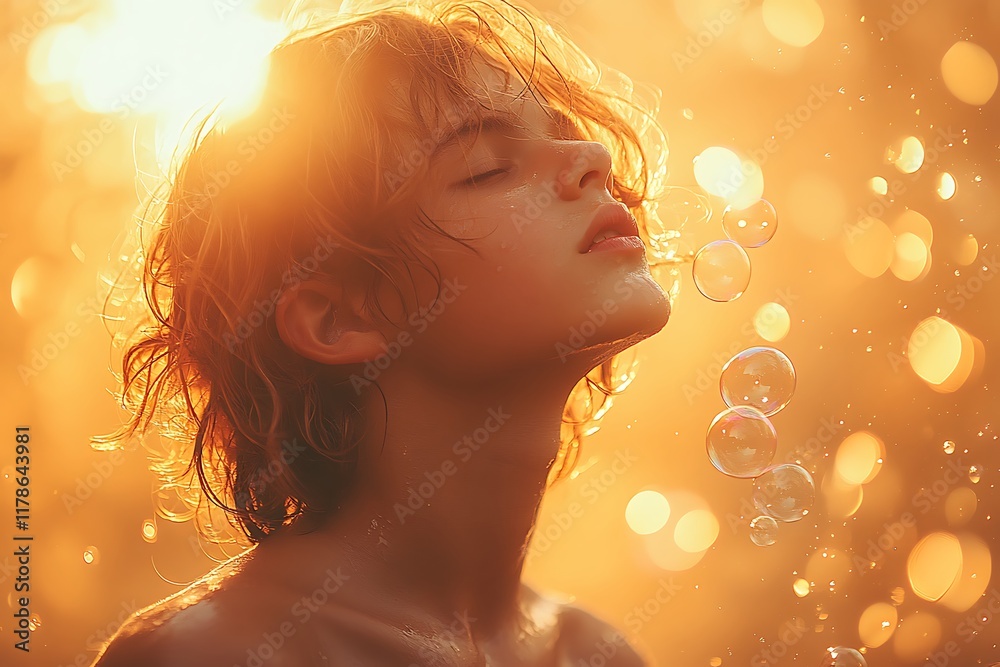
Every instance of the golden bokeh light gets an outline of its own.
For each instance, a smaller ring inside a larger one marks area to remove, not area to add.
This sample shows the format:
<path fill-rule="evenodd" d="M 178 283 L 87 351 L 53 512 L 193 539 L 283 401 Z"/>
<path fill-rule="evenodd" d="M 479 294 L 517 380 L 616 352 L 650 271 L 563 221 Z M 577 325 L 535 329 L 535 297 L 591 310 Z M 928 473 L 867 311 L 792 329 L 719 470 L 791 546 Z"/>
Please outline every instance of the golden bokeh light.
<path fill-rule="evenodd" d="M 989 547 L 978 535 L 964 532 L 957 535 L 962 556 L 962 567 L 955 582 L 938 601 L 939 604 L 955 612 L 965 612 L 979 602 L 990 583 L 992 571 L 992 559 Z"/>
<path fill-rule="evenodd" d="M 802 578 L 796 578 L 793 583 L 793 591 L 797 597 L 802 598 L 807 596 L 810 592 L 810 585 L 808 581 Z"/>
<path fill-rule="evenodd" d="M 945 532 L 933 532 L 923 537 L 912 549 L 907 560 L 907 572 L 911 588 L 915 594 L 926 600 L 933 601 L 939 600 L 957 581 L 962 570 L 963 560 L 960 542 L 954 534 Z"/>
<path fill-rule="evenodd" d="M 799 47 L 807 46 L 817 39 L 823 30 L 825 21 L 822 9 L 814 0 L 764 0 L 762 7 L 764 24 L 769 32 L 777 39 L 789 45 Z"/>
<path fill-rule="evenodd" d="M 909 282 L 921 279 L 931 270 L 931 256 L 929 247 L 922 238 L 910 232 L 903 232 L 895 237 L 893 248 L 893 258 L 890 264 L 891 272 L 899 279 Z"/>
<path fill-rule="evenodd" d="M 633 532 L 642 535 L 652 534 L 662 529 L 668 521 L 670 516 L 670 506 L 668 501 L 661 493 L 651 490 L 645 490 L 635 494 L 627 504 L 625 514 L 628 525 Z"/>
<path fill-rule="evenodd" d="M 977 377 L 985 361 L 985 348 L 981 341 L 953 323 L 936 316 L 931 316 L 919 322 L 907 342 L 907 356 L 914 372 L 934 390 L 943 393 L 954 392 L 972 377 Z"/>
<path fill-rule="evenodd" d="M 944 55 L 941 62 L 941 71 L 944 83 L 950 92 L 958 99 L 968 104 L 978 106 L 983 105 L 991 99 L 997 87 L 998 81 L 998 68 L 992 55 L 981 46 L 967 41 L 957 41 Z"/>
<path fill-rule="evenodd" d="M 885 178 L 877 176 L 870 179 L 869 186 L 874 193 L 880 195 L 886 195 L 888 191 L 888 184 Z"/>
<path fill-rule="evenodd" d="M 886 160 L 902 172 L 908 174 L 914 173 L 922 166 L 925 155 L 923 143 L 916 136 L 909 136 L 886 148 Z"/>
<path fill-rule="evenodd" d="M 852 516 L 860 509 L 864 498 L 863 486 L 859 483 L 848 483 L 834 469 L 827 472 L 824 476 L 821 485 L 827 511 L 833 516 L 844 518 Z"/>
<path fill-rule="evenodd" d="M 939 645 L 942 635 L 941 623 L 937 617 L 931 614 L 917 611 L 902 618 L 893 637 L 893 651 L 898 658 L 907 662 L 915 662 L 922 661 Z"/>
<path fill-rule="evenodd" d="M 945 200 L 951 199 L 955 194 L 957 190 L 957 184 L 954 177 L 948 172 L 942 172 L 938 177 L 937 193 L 940 199 Z"/>
<path fill-rule="evenodd" d="M 844 240 L 846 256 L 852 267 L 865 277 L 876 278 L 884 274 L 893 262 L 895 245 L 895 238 L 887 225 L 877 218 L 867 217 L 849 226 Z"/>
<path fill-rule="evenodd" d="M 946 498 L 944 507 L 946 519 L 951 526 L 956 527 L 966 524 L 972 517 L 975 513 L 978 503 L 978 498 L 974 490 L 968 487 L 960 487 L 953 490 Z"/>
<path fill-rule="evenodd" d="M 689 511 L 679 519 L 675 528 L 674 537 L 676 542 L 681 549 L 690 553 L 700 553 L 712 546 L 719 535 L 719 522 L 711 511 L 702 509 Z"/>
<path fill-rule="evenodd" d="M 961 240 L 956 251 L 955 257 L 955 261 L 964 266 L 970 265 L 977 259 L 979 252 L 979 243 L 975 236 L 970 233 Z"/>
<path fill-rule="evenodd" d="M 862 613 L 859 619 L 858 626 L 859 637 L 864 645 L 870 648 L 876 648 L 886 643 L 892 636 L 896 629 L 898 621 L 898 614 L 896 609 L 893 605 L 883 602 L 877 602 L 867 607 Z"/>
<path fill-rule="evenodd" d="M 769 302 L 762 305 L 755 313 L 753 317 L 753 325 L 756 332 L 760 337 L 770 342 L 778 342 L 787 335 L 790 328 L 790 317 L 788 312 L 781 304 L 774 302 Z"/>
<path fill-rule="evenodd" d="M 763 173 L 758 164 L 747 158 L 743 158 L 731 149 L 718 146 L 712 146 L 704 150 L 694 158 L 694 177 L 699 186 L 709 193 L 722 198 L 729 204 L 738 209 L 746 208 L 760 199 L 763 195 L 764 185 Z"/>
<path fill-rule="evenodd" d="M 872 481 L 878 473 L 882 466 L 885 454 L 885 447 L 881 438 L 867 431 L 857 431 L 847 436 L 841 443 L 837 451 L 835 461 L 835 469 L 838 476 L 845 482 L 852 485 L 866 484 Z"/>

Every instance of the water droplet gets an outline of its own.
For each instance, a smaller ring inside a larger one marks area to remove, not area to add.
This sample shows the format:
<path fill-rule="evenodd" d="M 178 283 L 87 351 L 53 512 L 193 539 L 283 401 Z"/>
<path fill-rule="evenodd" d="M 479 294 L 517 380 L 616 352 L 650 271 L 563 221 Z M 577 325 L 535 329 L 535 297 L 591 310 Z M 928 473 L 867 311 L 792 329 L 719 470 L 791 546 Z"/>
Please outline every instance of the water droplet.
<path fill-rule="evenodd" d="M 975 484 L 979 482 L 981 478 L 981 474 L 982 470 L 980 466 L 976 465 L 970 465 L 968 475 L 970 481 Z"/>
<path fill-rule="evenodd" d="M 846 43 L 841 43 L 840 47 L 843 52 L 849 53 L 850 51 L 850 45 Z"/>
<path fill-rule="evenodd" d="M 773 236 L 777 227 L 776 213 L 772 204 L 766 200 L 761 199 L 745 208 L 737 209 L 728 205 L 724 211 L 722 221 L 723 229 L 728 237 L 746 248 L 753 248 L 761 246 L 768 242 Z"/>
<path fill-rule="evenodd" d="M 738 244 L 729 240 L 721 240 L 708 243 L 697 252 L 693 262 L 692 271 L 696 287 L 705 297 L 718 302 L 728 302 L 734 300 L 743 294 L 749 283 L 751 272 L 750 262 L 745 250 Z"/>
<path fill-rule="evenodd" d="M 771 463 L 777 450 L 777 440 L 776 431 L 770 421 L 762 412 L 751 406 L 737 406 L 720 412 L 714 419 L 709 428 L 706 440 L 707 451 L 712 464 L 722 473 L 735 477 L 745 478 L 759 476 Z"/>
<path fill-rule="evenodd" d="M 954 442 L 947 439 L 943 444 L 943 449 L 946 454 L 950 454 L 954 453 L 956 446 Z"/>
<path fill-rule="evenodd" d="M 815 484 L 810 474 L 803 467 L 793 464 L 784 464 L 773 467 L 754 480 L 753 500 L 756 507 L 762 512 L 780 521 L 793 522 L 801 519 L 807 515 L 815 500 Z"/>
<path fill-rule="evenodd" d="M 758 516 L 750 522 L 750 535 L 751 541 L 758 546 L 769 546 L 774 544 L 777 538 L 778 528 L 777 522 L 771 516 Z"/>
<path fill-rule="evenodd" d="M 87 546 L 83 552 L 83 559 L 86 564 L 95 564 L 99 562 L 100 557 L 99 550 L 94 546 Z"/>
<path fill-rule="evenodd" d="M 154 522 L 148 519 L 143 522 L 141 532 L 144 540 L 149 543 L 155 542 L 157 538 L 157 530 Z"/>
<path fill-rule="evenodd" d="M 736 354 L 723 367 L 720 379 L 720 388 L 723 399 L 728 406 L 749 405 L 758 409 L 767 417 L 775 414 L 788 404 L 794 392 L 796 381 L 794 368 L 787 356 L 777 349 L 769 347 L 751 347 Z"/>

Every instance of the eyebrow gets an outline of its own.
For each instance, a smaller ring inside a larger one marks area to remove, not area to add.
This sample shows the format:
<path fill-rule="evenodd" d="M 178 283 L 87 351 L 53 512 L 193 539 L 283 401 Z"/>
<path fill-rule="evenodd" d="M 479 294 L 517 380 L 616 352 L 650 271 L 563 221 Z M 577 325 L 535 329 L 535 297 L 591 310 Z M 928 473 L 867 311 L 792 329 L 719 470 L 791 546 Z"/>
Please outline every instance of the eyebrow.
<path fill-rule="evenodd" d="M 523 118 L 515 113 L 504 111 L 499 111 L 483 117 L 481 127 L 481 132 L 490 132 L 504 130 L 521 130 L 525 129 L 521 122 Z M 474 118 L 470 118 L 457 127 L 445 134 L 432 151 L 429 159 L 434 160 L 440 152 L 454 144 L 464 137 L 472 133 L 479 125 Z M 548 116 L 552 136 L 558 136 L 560 127 L 559 121 Z M 557 110 L 553 110 L 556 116 L 564 117 L 564 114 Z"/>

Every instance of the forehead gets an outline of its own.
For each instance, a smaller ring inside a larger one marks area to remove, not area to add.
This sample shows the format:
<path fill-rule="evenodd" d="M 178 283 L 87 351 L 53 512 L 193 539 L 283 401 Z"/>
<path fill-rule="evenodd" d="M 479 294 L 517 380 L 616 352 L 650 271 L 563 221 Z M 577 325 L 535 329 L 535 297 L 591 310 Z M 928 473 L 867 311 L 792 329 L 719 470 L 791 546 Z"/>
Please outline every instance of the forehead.
<path fill-rule="evenodd" d="M 542 133 L 555 129 L 558 112 L 542 98 L 536 100 L 530 89 L 508 63 L 487 62 L 480 54 L 471 59 L 467 85 L 473 90 L 475 98 L 465 104 L 479 104 L 484 116 L 496 115 L 516 117 L 517 122 L 525 128 Z M 435 132 L 436 138 L 448 138 L 472 117 L 468 106 L 462 107 L 448 101 L 442 103 L 444 113 Z"/>

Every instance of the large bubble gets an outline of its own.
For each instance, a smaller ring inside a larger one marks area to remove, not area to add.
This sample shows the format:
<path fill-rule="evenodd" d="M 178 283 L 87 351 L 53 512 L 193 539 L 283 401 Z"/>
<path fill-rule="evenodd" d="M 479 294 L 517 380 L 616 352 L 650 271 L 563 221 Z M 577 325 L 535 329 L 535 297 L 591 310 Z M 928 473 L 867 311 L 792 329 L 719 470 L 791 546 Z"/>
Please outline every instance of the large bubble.
<path fill-rule="evenodd" d="M 736 354 L 724 365 L 720 379 L 720 388 L 724 401 L 728 406 L 749 405 L 758 409 L 766 416 L 771 416 L 786 406 L 792 397 L 796 382 L 794 367 L 786 355 L 777 349 L 769 347 L 751 347 Z"/>

